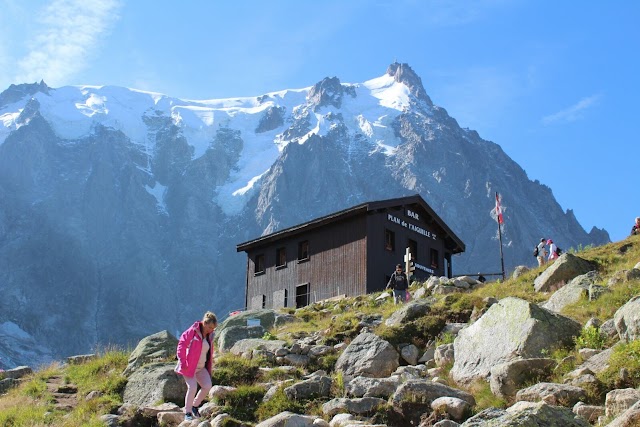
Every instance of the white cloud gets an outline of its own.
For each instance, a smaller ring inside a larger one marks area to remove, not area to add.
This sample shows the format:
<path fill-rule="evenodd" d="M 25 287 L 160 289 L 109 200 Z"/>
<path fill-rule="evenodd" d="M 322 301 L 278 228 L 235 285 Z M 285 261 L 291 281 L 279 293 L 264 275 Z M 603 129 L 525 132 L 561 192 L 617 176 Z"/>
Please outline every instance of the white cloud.
<path fill-rule="evenodd" d="M 39 15 L 40 26 L 36 33 L 27 43 L 29 51 L 22 59 L 18 60 L 18 71 L 14 80 L 20 82 L 33 82 L 43 79 L 49 84 L 54 86 L 68 84 L 67 80 L 86 67 L 90 58 L 95 51 L 102 38 L 109 33 L 113 24 L 118 18 L 118 11 L 121 6 L 119 0 L 53 0 Z"/>
<path fill-rule="evenodd" d="M 557 122 L 569 122 L 578 120 L 583 118 L 583 112 L 587 109 L 597 104 L 602 95 L 597 94 L 583 98 L 575 104 L 565 109 L 550 115 L 543 117 L 542 120 L 543 124 L 548 125 Z"/>

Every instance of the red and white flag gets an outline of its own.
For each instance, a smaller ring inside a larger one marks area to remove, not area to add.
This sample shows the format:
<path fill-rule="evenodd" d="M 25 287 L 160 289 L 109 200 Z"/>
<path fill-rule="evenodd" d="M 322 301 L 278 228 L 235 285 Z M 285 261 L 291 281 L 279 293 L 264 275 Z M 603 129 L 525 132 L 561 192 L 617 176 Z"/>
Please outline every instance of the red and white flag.
<path fill-rule="evenodd" d="M 496 193 L 496 203 L 495 210 L 497 218 L 497 220 L 499 224 L 503 224 L 504 222 L 503 215 L 500 203 L 500 198 L 498 193 Z"/>

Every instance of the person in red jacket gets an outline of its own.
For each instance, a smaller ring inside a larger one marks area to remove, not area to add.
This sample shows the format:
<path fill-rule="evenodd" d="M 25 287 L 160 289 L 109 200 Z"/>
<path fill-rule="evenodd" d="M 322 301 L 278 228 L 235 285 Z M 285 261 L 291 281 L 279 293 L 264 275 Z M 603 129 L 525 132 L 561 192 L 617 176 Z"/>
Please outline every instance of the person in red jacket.
<path fill-rule="evenodd" d="M 191 420 L 195 417 L 200 419 L 200 414 L 198 408 L 212 387 L 212 371 L 214 351 L 213 346 L 213 333 L 217 325 L 216 315 L 209 311 L 204 314 L 202 321 L 196 321 L 192 326 L 182 333 L 177 346 L 177 353 L 178 363 L 174 371 L 184 376 L 188 388 L 185 398 L 185 420 Z M 196 396 L 198 384 L 200 389 Z"/>

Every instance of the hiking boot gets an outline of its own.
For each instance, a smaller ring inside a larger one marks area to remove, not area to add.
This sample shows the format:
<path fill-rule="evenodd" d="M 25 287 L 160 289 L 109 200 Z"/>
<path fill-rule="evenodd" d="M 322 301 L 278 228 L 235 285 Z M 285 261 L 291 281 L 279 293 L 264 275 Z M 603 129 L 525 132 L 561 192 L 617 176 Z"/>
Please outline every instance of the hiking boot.
<path fill-rule="evenodd" d="M 193 406 L 195 407 L 192 407 L 192 413 L 195 418 L 200 418 L 202 417 L 197 407 Z"/>
<path fill-rule="evenodd" d="M 194 419 L 193 414 L 189 412 L 185 414 L 185 421 L 192 421 Z"/>

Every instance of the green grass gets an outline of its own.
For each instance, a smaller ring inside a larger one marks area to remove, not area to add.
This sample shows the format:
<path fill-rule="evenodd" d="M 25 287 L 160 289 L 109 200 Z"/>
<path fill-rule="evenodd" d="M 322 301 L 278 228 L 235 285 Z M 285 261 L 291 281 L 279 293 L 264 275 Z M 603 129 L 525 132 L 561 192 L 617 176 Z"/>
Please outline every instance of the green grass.
<path fill-rule="evenodd" d="M 280 381 L 290 379 L 300 379 L 304 375 L 304 371 L 300 368 L 296 368 L 293 372 L 290 372 L 281 368 L 275 368 L 268 371 L 261 371 L 260 380 L 265 382 L 276 381 Z"/>
<path fill-rule="evenodd" d="M 265 394 L 265 390 L 262 386 L 244 385 L 239 387 L 235 391 L 230 392 L 220 399 L 220 403 L 224 406 L 224 412 L 237 419 L 245 421 L 254 422 L 257 420 L 257 411 Z"/>
<path fill-rule="evenodd" d="M 500 408 L 506 408 L 508 403 L 505 399 L 495 396 L 491 391 L 489 383 L 486 381 L 476 381 L 466 388 L 466 391 L 472 394 L 476 400 L 476 404 L 474 408 L 475 413 L 481 412 L 483 410 L 491 407 Z"/>
<path fill-rule="evenodd" d="M 255 412 L 255 417 L 258 421 L 262 421 L 285 411 L 288 411 L 299 414 L 304 414 L 305 405 L 293 399 L 289 399 L 285 394 L 282 387 L 271 397 L 271 399 L 265 402 L 261 402 Z"/>
<path fill-rule="evenodd" d="M 100 357 L 81 364 L 71 365 L 66 369 L 66 378 L 70 382 L 78 386 L 78 391 L 80 395 L 86 395 L 88 392 L 96 390 L 101 392 L 115 395 L 119 395 L 123 392 L 126 385 L 126 379 L 122 374 L 127 365 L 129 354 L 121 350 L 109 350 Z"/>
<path fill-rule="evenodd" d="M 575 338 L 576 348 L 580 349 L 584 348 L 595 349 L 603 349 L 606 344 L 606 338 L 599 330 L 599 329 L 593 326 L 589 326 L 582 329 L 580 336 Z"/>
<path fill-rule="evenodd" d="M 629 343 L 615 346 L 609 362 L 609 367 L 605 370 L 596 376 L 610 389 L 615 388 L 637 388 L 640 384 L 640 340 L 636 340 Z M 620 369 L 625 368 L 629 377 L 628 381 L 623 381 L 620 377 Z"/>
<path fill-rule="evenodd" d="M 415 345 L 419 348 L 423 349 L 429 341 L 435 340 L 436 337 L 445 325 L 446 319 L 443 315 L 428 315 L 397 326 L 390 327 L 383 324 L 379 326 L 376 332 L 379 336 L 395 346 L 404 343 L 411 343 Z"/>
<path fill-rule="evenodd" d="M 126 366 L 129 352 L 114 350 L 104 352 L 96 360 L 63 368 L 56 363 L 26 378 L 19 387 L 0 397 L 0 426 L 19 427 L 62 426 L 102 426 L 98 416 L 112 411 L 121 404 L 126 380 L 121 374 Z M 318 359 L 304 369 L 300 368 L 292 373 L 277 368 L 267 372 L 260 372 L 259 367 L 268 365 L 264 359 L 247 360 L 233 355 L 223 354 L 217 358 L 212 383 L 238 387 L 237 391 L 224 398 L 225 409 L 232 417 L 229 425 L 239 425 L 238 420 L 254 423 L 285 411 L 303 414 L 322 414 L 321 405 L 328 399 L 322 398 L 299 401 L 287 398 L 281 388 L 269 402 L 262 402 L 265 389 L 254 384 L 258 381 L 270 381 L 301 378 L 306 372 L 323 369 L 333 376 L 332 397 L 344 397 L 344 383 L 340 374 L 332 371 L 339 354 L 331 354 Z M 439 334 L 446 322 L 467 322 L 474 310 L 485 308 L 484 298 L 518 297 L 533 303 L 543 303 L 551 294 L 534 292 L 533 282 L 549 265 L 532 269 L 515 279 L 491 283 L 470 292 L 428 297 L 433 301 L 430 312 L 425 316 L 392 328 L 382 325 L 376 328 L 376 333 L 393 344 L 412 343 L 421 348 L 431 339 L 440 344 L 453 342 L 453 334 Z M 282 339 L 288 342 L 321 331 L 326 344 L 347 343 L 359 332 L 361 315 L 381 315 L 385 320 L 398 309 L 391 298 L 384 301 L 374 301 L 380 293 L 317 303 L 299 310 L 284 309 L 297 319 L 266 333 L 264 339 Z M 594 264 L 602 278 L 599 284 L 611 290 L 593 302 L 584 299 L 566 307 L 562 314 L 583 324 L 591 317 L 607 320 L 632 297 L 640 294 L 640 280 L 624 281 L 607 287 L 610 276 L 622 270 L 629 270 L 640 260 L 640 236 L 634 236 L 622 241 L 594 248 L 566 249 Z M 597 375 L 608 390 L 613 388 L 640 387 L 640 340 L 616 346 L 608 369 Z M 575 347 L 548 351 L 547 355 L 560 363 L 549 380 L 563 383 L 564 376 L 582 362 L 578 352 L 580 348 L 605 348 L 612 344 L 606 341 L 596 328 L 585 328 L 575 340 Z M 78 386 L 78 406 L 69 415 L 55 410 L 45 384 L 54 374 Z M 487 381 L 478 381 L 465 389 L 474 395 L 477 403 L 473 410 L 477 412 L 489 407 L 504 408 L 510 403 L 493 395 Z M 604 389 L 586 389 L 590 403 L 602 403 Z M 382 406 L 373 418 L 384 421 L 391 415 L 389 408 Z M 445 367 L 441 376 L 451 387 L 458 387 L 449 376 L 450 364 Z M 86 401 L 82 398 L 93 389 L 102 392 L 102 397 Z M 629 376 L 624 380 L 619 376 L 623 367 Z M 411 284 L 414 291 L 424 284 Z"/>
<path fill-rule="evenodd" d="M 237 387 L 249 385 L 253 383 L 258 375 L 260 367 L 266 365 L 265 359 L 260 358 L 249 360 L 228 353 L 223 355 L 216 360 L 216 364 L 212 374 L 212 383 L 214 384 Z"/>
<path fill-rule="evenodd" d="M 98 418 L 122 405 L 122 392 L 127 381 L 120 375 L 127 364 L 128 354 L 123 351 L 109 350 L 98 358 L 79 365 L 71 365 L 65 368 L 56 363 L 46 367 L 26 378 L 20 386 L 12 390 L 0 399 L 0 425 L 10 427 L 35 427 L 46 426 L 69 427 L 81 426 L 94 427 L 105 426 Z M 72 383 L 78 386 L 78 403 L 75 409 L 69 413 L 56 410 L 52 404 L 52 395 L 47 390 L 46 381 L 55 376 L 61 376 L 65 383 Z M 102 396 L 89 401 L 82 399 L 88 392 L 93 390 L 102 391 Z"/>
<path fill-rule="evenodd" d="M 59 417 L 49 411 L 52 409 L 45 405 L 32 404 L 35 402 L 28 400 L 20 399 L 11 407 L 3 408 L 4 405 L 0 405 L 0 425 L 4 427 L 38 426 L 53 425 L 58 425 L 53 423 Z"/>

